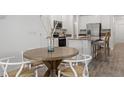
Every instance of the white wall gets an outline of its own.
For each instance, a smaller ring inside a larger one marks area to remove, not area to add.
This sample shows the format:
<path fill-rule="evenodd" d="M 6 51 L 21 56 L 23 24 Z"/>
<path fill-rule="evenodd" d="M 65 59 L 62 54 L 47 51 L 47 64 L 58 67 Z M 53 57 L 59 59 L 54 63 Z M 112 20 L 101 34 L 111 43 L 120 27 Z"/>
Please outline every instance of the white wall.
<path fill-rule="evenodd" d="M 110 29 L 110 25 L 111 21 L 110 23 L 111 20 L 110 15 L 91 15 L 87 16 L 80 16 L 79 19 L 80 23 L 79 21 L 80 24 L 79 25 L 80 29 L 86 29 L 86 24 L 91 23 L 102 23 L 102 28 L 105 29 Z"/>
<path fill-rule="evenodd" d="M 91 23 L 99 23 L 100 21 L 100 16 L 91 15 L 89 16 L 80 16 L 79 19 L 79 28 L 82 29 L 86 29 L 86 24 Z"/>
<path fill-rule="evenodd" d="M 43 28 L 41 28 L 41 25 L 40 16 L 36 15 L 12 15 L 10 16 L 10 15 L 8 16 L 0 17 L 0 57 L 4 56 L 13 55 L 13 54 L 23 50 L 30 49 L 28 48 L 42 47 L 46 46 L 45 37 L 46 37 L 46 33 L 45 33 Z M 42 39 L 42 43 L 41 41 Z"/>
<path fill-rule="evenodd" d="M 124 16 L 115 16 L 115 44 L 120 43 L 124 43 Z"/>
<path fill-rule="evenodd" d="M 102 28 L 105 29 L 110 29 L 111 27 L 111 16 L 109 15 L 101 15 L 100 17 L 100 21 L 102 24 Z"/>

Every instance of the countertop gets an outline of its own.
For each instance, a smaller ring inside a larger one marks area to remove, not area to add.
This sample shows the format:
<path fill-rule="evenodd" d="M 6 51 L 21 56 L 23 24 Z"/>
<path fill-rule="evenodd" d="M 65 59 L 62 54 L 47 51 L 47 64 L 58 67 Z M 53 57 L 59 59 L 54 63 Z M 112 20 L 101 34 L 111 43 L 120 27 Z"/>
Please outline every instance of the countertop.
<path fill-rule="evenodd" d="M 99 37 L 93 36 L 80 36 L 77 38 L 68 38 L 68 40 L 99 40 Z"/>

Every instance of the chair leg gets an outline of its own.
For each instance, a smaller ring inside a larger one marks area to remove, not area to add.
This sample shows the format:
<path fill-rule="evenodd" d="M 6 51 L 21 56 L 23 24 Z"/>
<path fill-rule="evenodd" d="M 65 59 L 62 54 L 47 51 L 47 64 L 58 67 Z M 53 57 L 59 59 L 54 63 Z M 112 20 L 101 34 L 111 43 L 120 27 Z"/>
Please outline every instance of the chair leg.
<path fill-rule="evenodd" d="M 97 54 L 97 47 L 95 43 L 93 46 L 93 56 L 96 60 Z"/>
<path fill-rule="evenodd" d="M 89 77 L 89 75 L 88 64 L 86 64 L 84 69 L 83 76 L 84 77 Z"/>
<path fill-rule="evenodd" d="M 88 64 L 86 67 L 86 76 L 89 77 L 89 75 Z"/>
<path fill-rule="evenodd" d="M 95 57 L 95 46 L 96 45 L 92 44 L 92 55 L 94 59 Z"/>
<path fill-rule="evenodd" d="M 106 55 L 107 51 L 107 44 L 105 42 L 104 50 L 105 60 L 107 57 L 107 53 Z"/>
<path fill-rule="evenodd" d="M 38 70 L 36 68 L 35 73 L 35 77 L 38 77 Z"/>
<path fill-rule="evenodd" d="M 97 57 L 97 45 L 95 43 L 95 57 Z"/>
<path fill-rule="evenodd" d="M 109 43 L 107 45 L 108 55 L 109 57 L 110 53 Z"/>
<path fill-rule="evenodd" d="M 62 76 L 61 75 L 61 71 L 59 69 L 58 73 L 58 77 Z"/>

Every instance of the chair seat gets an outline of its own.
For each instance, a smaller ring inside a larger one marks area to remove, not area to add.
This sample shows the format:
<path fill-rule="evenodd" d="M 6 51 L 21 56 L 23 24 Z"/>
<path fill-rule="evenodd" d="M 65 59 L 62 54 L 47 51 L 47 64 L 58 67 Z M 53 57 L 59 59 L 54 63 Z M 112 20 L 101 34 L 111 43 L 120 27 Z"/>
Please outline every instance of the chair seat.
<path fill-rule="evenodd" d="M 74 74 L 71 68 L 70 67 L 66 67 L 68 68 L 65 68 L 61 70 L 61 74 L 64 76 L 70 77 L 74 77 Z M 83 76 L 84 65 L 76 65 L 78 66 L 74 66 L 74 68 L 80 78 L 81 77 Z"/>
<path fill-rule="evenodd" d="M 99 44 L 104 44 L 104 41 L 101 40 L 101 41 L 96 42 Z"/>
<path fill-rule="evenodd" d="M 20 77 L 34 77 L 35 75 L 33 70 L 31 69 L 30 71 L 29 68 L 24 68 L 21 72 L 19 76 Z M 9 77 L 15 77 L 18 70 L 17 68 L 17 70 L 13 70 L 9 72 L 8 73 Z"/>

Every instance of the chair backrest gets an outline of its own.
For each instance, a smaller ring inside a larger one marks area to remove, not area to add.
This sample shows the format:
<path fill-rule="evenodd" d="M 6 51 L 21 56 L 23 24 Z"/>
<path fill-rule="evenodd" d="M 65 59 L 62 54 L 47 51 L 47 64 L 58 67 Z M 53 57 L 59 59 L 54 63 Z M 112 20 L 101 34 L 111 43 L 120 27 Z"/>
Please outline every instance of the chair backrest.
<path fill-rule="evenodd" d="M 86 25 L 87 29 L 87 34 L 89 34 L 93 36 L 98 36 L 100 40 L 101 36 L 101 23 L 89 23 Z"/>
<path fill-rule="evenodd" d="M 18 69 L 16 74 L 15 77 L 18 77 L 23 69 L 24 65 L 32 63 L 29 61 L 15 62 L 11 62 L 10 64 L 10 59 L 15 57 L 7 57 L 5 58 L 1 58 L 0 61 L 0 66 L 2 67 L 3 71 L 3 76 L 5 77 L 9 77 L 8 71 L 6 70 L 8 70 L 8 66 L 19 66 L 19 69 Z"/>
<path fill-rule="evenodd" d="M 110 32 L 107 32 L 105 35 L 105 42 L 109 42 L 110 36 Z"/>
<path fill-rule="evenodd" d="M 72 60 L 74 59 L 64 60 L 62 61 L 65 62 L 69 63 L 70 67 L 73 72 L 75 77 L 79 76 L 78 75 L 76 71 L 73 66 L 73 63 L 84 63 L 85 64 L 84 69 L 82 72 L 83 74 L 83 76 L 89 76 L 88 67 L 89 62 L 92 60 L 92 56 L 88 55 L 79 55 L 83 57 L 82 59 Z M 87 74 L 88 75 L 85 74 L 86 72 Z"/>

